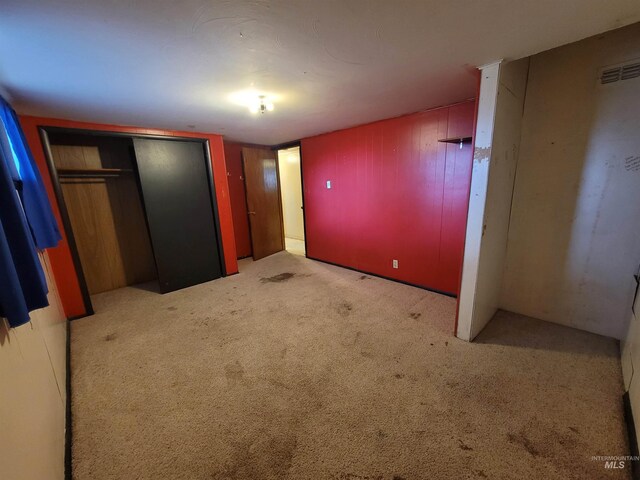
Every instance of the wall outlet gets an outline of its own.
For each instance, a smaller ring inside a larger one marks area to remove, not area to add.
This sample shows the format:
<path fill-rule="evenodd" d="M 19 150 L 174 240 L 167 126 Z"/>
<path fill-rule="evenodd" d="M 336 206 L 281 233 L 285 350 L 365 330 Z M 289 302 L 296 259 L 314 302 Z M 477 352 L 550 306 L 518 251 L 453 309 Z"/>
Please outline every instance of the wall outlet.
<path fill-rule="evenodd" d="M 398 269 L 399 268 L 398 265 L 398 260 L 394 259 L 393 261 L 392 259 L 392 266 L 394 269 Z"/>
<path fill-rule="evenodd" d="M 331 189 L 331 182 L 332 181 L 328 180 L 326 182 L 326 187 L 327 189 Z"/>

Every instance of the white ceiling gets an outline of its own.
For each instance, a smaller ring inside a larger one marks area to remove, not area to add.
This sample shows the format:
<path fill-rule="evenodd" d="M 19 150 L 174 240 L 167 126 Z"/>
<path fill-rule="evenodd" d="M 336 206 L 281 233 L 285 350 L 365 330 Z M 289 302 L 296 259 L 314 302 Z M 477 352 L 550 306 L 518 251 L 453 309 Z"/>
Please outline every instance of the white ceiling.
<path fill-rule="evenodd" d="M 476 84 L 472 68 L 503 58 L 515 59 L 618 27 L 640 21 L 639 0 L 313 0 L 173 0 L 0 0 L 0 85 L 19 112 L 101 122 L 220 133 L 231 139 L 264 144 L 274 144 L 466 99 L 474 95 Z M 249 89 L 273 95 L 276 111 L 257 116 L 232 101 L 232 94 Z"/>

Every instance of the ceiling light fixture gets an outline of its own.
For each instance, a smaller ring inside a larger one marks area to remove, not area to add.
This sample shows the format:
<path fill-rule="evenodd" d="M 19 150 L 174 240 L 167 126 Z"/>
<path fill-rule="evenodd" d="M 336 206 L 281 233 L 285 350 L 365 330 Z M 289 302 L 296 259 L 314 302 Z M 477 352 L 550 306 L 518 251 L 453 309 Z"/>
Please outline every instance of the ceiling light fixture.
<path fill-rule="evenodd" d="M 274 107 L 273 103 L 267 101 L 265 95 L 260 95 L 256 102 L 252 103 L 249 107 L 250 112 L 255 114 L 259 113 L 263 114 L 267 111 L 273 111 Z"/>
<path fill-rule="evenodd" d="M 274 110 L 274 104 L 283 100 L 283 96 L 278 93 L 257 90 L 253 88 L 234 92 L 228 95 L 228 99 L 232 103 L 249 109 L 250 112 L 254 114 L 269 112 Z"/>

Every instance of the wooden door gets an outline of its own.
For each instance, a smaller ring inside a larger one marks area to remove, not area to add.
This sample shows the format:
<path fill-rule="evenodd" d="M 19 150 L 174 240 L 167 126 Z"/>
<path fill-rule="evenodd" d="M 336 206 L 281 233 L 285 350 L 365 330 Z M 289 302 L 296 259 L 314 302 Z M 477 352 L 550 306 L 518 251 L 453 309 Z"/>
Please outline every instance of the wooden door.
<path fill-rule="evenodd" d="M 285 249 L 278 171 L 276 153 L 268 148 L 243 147 L 242 152 L 245 177 L 248 213 L 250 224 L 253 255 L 254 261 Z"/>
<path fill-rule="evenodd" d="M 222 257 L 218 241 L 218 231 L 214 214 L 212 184 L 202 142 L 172 140 L 134 139 L 134 146 L 151 240 L 158 272 L 160 292 L 165 293 L 222 277 Z"/>

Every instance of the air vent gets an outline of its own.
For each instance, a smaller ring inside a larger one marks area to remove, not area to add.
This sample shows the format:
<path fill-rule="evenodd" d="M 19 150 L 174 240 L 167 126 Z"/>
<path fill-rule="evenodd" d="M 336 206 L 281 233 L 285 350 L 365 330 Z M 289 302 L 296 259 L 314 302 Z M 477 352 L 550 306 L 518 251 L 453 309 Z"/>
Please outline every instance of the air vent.
<path fill-rule="evenodd" d="M 601 84 L 605 84 L 612 83 L 619 81 L 621 76 L 621 70 L 622 70 L 619 66 L 618 68 L 608 69 L 603 71 L 600 78 Z"/>
<path fill-rule="evenodd" d="M 634 61 L 632 62 L 628 62 L 614 66 L 606 67 L 601 70 L 599 79 L 601 85 L 604 85 L 634 78 L 640 77 L 640 61 Z"/>
<path fill-rule="evenodd" d="M 625 80 L 633 78 L 640 76 L 640 62 L 637 63 L 626 65 L 621 69 L 621 80 Z"/>

